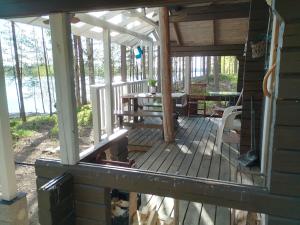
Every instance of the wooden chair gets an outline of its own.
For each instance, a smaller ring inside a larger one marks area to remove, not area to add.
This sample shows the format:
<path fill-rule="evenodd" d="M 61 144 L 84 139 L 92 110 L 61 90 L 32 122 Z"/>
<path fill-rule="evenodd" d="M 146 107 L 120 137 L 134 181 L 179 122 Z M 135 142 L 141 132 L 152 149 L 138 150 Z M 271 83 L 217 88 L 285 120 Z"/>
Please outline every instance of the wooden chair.
<path fill-rule="evenodd" d="M 188 98 L 188 116 L 198 114 L 198 110 L 203 111 L 202 115 L 206 116 L 206 96 L 205 98 L 207 88 L 207 84 L 205 83 L 192 83 L 191 86 L 191 94 Z"/>

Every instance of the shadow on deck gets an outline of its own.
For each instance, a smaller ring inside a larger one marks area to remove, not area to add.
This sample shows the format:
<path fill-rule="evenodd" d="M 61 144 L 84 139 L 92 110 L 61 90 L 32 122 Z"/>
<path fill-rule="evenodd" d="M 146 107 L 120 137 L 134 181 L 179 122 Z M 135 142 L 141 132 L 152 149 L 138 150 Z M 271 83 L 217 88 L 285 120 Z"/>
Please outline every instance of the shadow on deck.
<path fill-rule="evenodd" d="M 133 150 L 142 149 L 149 149 L 144 153 L 132 150 L 129 154 L 130 159 L 136 160 L 136 167 L 145 170 L 164 173 L 221 180 L 242 184 L 260 186 L 264 186 L 264 178 L 260 176 L 258 168 L 250 170 L 240 167 L 237 161 L 239 153 L 239 146 L 236 144 L 223 144 L 221 152 L 217 152 L 216 141 L 217 126 L 219 119 L 214 118 L 192 117 L 184 117 L 179 119 L 179 128 L 176 132 L 176 139 L 175 143 L 169 144 L 164 143 L 162 138 L 161 131 L 153 129 L 132 129 L 129 133 L 129 149 Z M 179 201 L 179 218 L 180 224 L 192 225 L 205 224 L 233 224 L 237 217 L 235 210 L 206 204 L 184 201 Z M 143 195 L 142 200 L 142 205 L 147 205 L 152 208 L 158 210 L 160 217 L 167 217 L 173 215 L 174 207 L 174 199 L 150 195 Z"/>

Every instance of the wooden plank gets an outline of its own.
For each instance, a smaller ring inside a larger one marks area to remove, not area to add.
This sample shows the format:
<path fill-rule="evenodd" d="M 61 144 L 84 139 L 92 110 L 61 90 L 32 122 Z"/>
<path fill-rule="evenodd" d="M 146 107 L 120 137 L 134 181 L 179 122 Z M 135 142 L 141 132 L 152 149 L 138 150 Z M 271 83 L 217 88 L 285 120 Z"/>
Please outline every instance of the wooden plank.
<path fill-rule="evenodd" d="M 0 111 L 0 186 L 0 190 L 1 194 L 0 199 L 5 199 L 3 200 L 9 201 L 13 199 L 17 196 L 17 188 L 15 170 L 13 150 L 12 142 L 12 138 L 10 133 L 9 114 L 8 109 L 6 89 L 5 80 L 5 76 L 3 64 L 2 52 L 1 43 L 0 39 L 0 106 L 1 104 Z"/>
<path fill-rule="evenodd" d="M 296 151 L 291 151 L 285 150 L 281 151 L 280 149 L 273 151 L 272 168 L 272 170 L 276 172 L 291 173 L 300 173 L 300 165 L 299 161 L 300 157 L 300 152 Z"/>
<path fill-rule="evenodd" d="M 157 171 L 159 171 L 158 170 L 162 172 L 164 171 L 166 172 L 169 165 L 165 165 L 165 159 L 167 158 L 165 157 L 170 155 L 170 152 L 173 152 L 172 148 L 174 144 L 168 145 L 164 144 L 166 145 L 161 145 L 157 148 L 156 152 L 154 152 L 144 165 L 138 168 L 144 169 L 147 168 L 148 170 Z M 176 138 L 182 138 L 185 133 L 179 131 L 176 136 Z M 193 129 L 187 129 L 187 132 L 191 131 Z M 181 129 L 179 130 L 184 130 L 182 129 Z M 165 170 L 162 169 L 165 168 Z"/>
<path fill-rule="evenodd" d="M 268 225 L 296 225 L 300 224 L 300 220 L 294 220 L 286 218 L 275 217 L 273 216 L 268 216 Z"/>
<path fill-rule="evenodd" d="M 280 74 L 280 79 L 279 83 L 278 96 L 279 99 L 300 99 L 300 91 L 299 93 L 300 81 L 299 74 Z"/>
<path fill-rule="evenodd" d="M 200 220 L 200 225 L 211 224 L 215 224 L 216 213 L 216 209 L 217 209 L 215 205 L 208 204 L 204 203 L 202 206 L 202 208 Z M 219 178 L 220 168 L 221 157 L 219 152 L 218 154 L 217 149 L 216 143 L 215 143 L 213 152 L 212 153 L 211 163 L 208 170 L 209 171 L 208 176 L 208 178 L 213 179 L 217 179 Z M 225 223 L 226 223 L 226 221 L 222 221 Z"/>
<path fill-rule="evenodd" d="M 173 25 L 175 35 L 176 39 L 178 45 L 181 46 L 183 44 L 182 41 L 181 34 L 177 23 L 172 23 Z"/>
<path fill-rule="evenodd" d="M 150 168 L 150 170 L 162 172 L 167 172 L 171 165 L 174 159 L 178 153 L 178 148 L 176 148 L 174 144 L 170 145 L 169 145 L 162 150 L 163 148 L 160 149 L 161 154 L 160 155 L 155 161 Z M 167 198 L 156 196 L 154 196 L 149 203 L 150 206 L 157 208 L 159 211 L 160 216 L 170 216 L 171 211 L 172 211 L 173 200 L 171 198 Z M 199 120 L 195 119 L 188 119 L 186 124 L 183 125 L 185 126 L 180 126 L 179 132 L 177 133 L 176 138 L 178 140 L 177 143 L 181 143 L 183 145 L 185 142 L 185 138 L 183 137 L 190 136 L 190 132 L 194 129 L 195 129 L 196 122 Z"/>
<path fill-rule="evenodd" d="M 206 151 L 208 152 L 207 148 L 209 148 L 210 147 L 209 142 L 214 138 L 211 133 L 212 132 L 213 132 L 214 125 L 212 121 L 210 121 L 208 126 L 206 129 L 204 136 L 199 144 L 198 148 L 187 174 L 189 176 L 197 176 L 201 163 L 202 165 L 203 156 L 207 154 Z M 201 215 L 202 205 L 201 203 L 191 202 L 181 201 L 181 206 L 182 214 L 181 219 L 182 223 L 187 224 L 198 224 Z"/>
<path fill-rule="evenodd" d="M 107 222 L 111 219 L 106 217 L 106 210 L 107 206 L 105 205 L 98 204 L 94 204 L 83 202 L 76 201 L 75 203 L 76 213 L 76 217 L 77 217 L 88 219 L 95 220 L 102 222 Z"/>
<path fill-rule="evenodd" d="M 175 159 L 173 160 L 171 165 L 168 170 L 167 173 L 174 173 L 182 175 L 186 175 L 189 167 L 191 163 L 192 159 L 188 159 L 187 157 L 195 155 L 192 153 L 195 152 L 197 148 L 197 143 L 195 147 L 193 144 L 199 142 L 207 125 L 208 120 L 198 118 L 195 126 L 190 134 L 186 134 L 187 138 L 183 138 L 184 142 L 182 140 L 182 144 L 178 145 L 179 150 L 177 150 L 177 154 Z M 168 203 L 169 199 L 168 198 L 164 198 L 159 209 L 159 212 L 168 214 L 167 215 L 167 216 L 171 214 L 170 208 L 168 207 Z M 177 206 L 179 209 L 179 215 L 177 211 L 177 216 L 180 221 L 181 221 L 181 212 L 183 209 L 182 205 L 182 201 L 175 200 L 173 200 L 177 202 Z M 174 216 L 176 213 L 176 209 L 174 204 Z M 166 161 L 167 162 L 168 158 Z"/>
<path fill-rule="evenodd" d="M 222 151 L 221 158 L 221 162 L 219 176 L 219 180 L 230 181 L 230 176 L 231 172 L 230 167 L 230 161 L 229 163 L 230 158 L 227 156 L 229 156 L 229 152 L 230 150 L 228 145 L 223 144 L 221 150 Z M 215 225 L 221 225 L 230 224 L 230 210 L 229 208 L 221 207 L 218 206 L 216 210 L 216 218 Z"/>
<path fill-rule="evenodd" d="M 129 210 L 128 208 L 129 214 L 129 223 L 132 224 L 133 218 L 133 217 L 136 213 L 138 209 L 137 206 L 137 193 L 134 192 L 130 192 L 129 195 Z"/>
<path fill-rule="evenodd" d="M 189 125 L 188 129 L 184 132 L 184 136 L 182 137 L 188 137 L 186 138 L 182 138 L 177 141 L 176 144 L 172 144 L 170 149 L 170 153 L 167 158 L 164 162 L 159 169 L 160 172 L 170 172 L 170 169 L 174 161 L 178 155 L 181 151 L 181 147 L 183 147 L 186 142 L 189 141 L 189 137 L 191 136 L 191 132 L 194 132 L 195 135 L 195 127 L 197 123 L 197 120 L 193 119 L 191 119 L 191 125 Z"/>
<path fill-rule="evenodd" d="M 74 197 L 76 201 L 81 201 L 85 202 L 90 203 L 104 204 L 108 193 L 107 194 L 107 190 L 108 189 L 91 186 L 80 184 L 74 184 Z"/>
<path fill-rule="evenodd" d="M 127 29 L 124 27 L 116 25 L 117 24 L 110 23 L 105 20 L 99 19 L 84 13 L 80 14 L 76 14 L 76 18 L 77 17 L 83 22 L 91 25 L 97 27 L 102 27 L 103 29 L 107 29 L 116 31 L 123 34 L 127 34 L 131 36 L 147 42 L 152 42 L 152 39 L 147 36 L 137 32 Z"/>
<path fill-rule="evenodd" d="M 247 18 L 249 15 L 249 3 L 238 3 L 234 4 L 224 4 L 214 5 L 214 4 L 206 6 L 200 6 L 184 8 L 176 12 L 174 9 L 174 13 L 170 16 L 170 21 L 173 22 L 186 22 L 190 21 L 213 20 L 221 19 L 238 18 Z"/>
<path fill-rule="evenodd" d="M 161 64 L 160 62 L 161 68 L 161 74 L 164 74 L 161 78 L 162 91 L 163 115 L 163 120 L 164 136 L 165 142 L 169 143 L 174 141 L 174 128 L 173 119 L 171 115 L 173 114 L 173 103 L 171 94 L 172 90 L 172 77 L 171 73 L 170 54 L 170 49 L 169 42 L 170 38 L 169 21 L 169 12 L 167 8 L 160 8 L 159 14 L 160 34 L 160 44 Z"/>
<path fill-rule="evenodd" d="M 172 162 L 172 163 L 168 169 L 168 174 L 176 174 L 180 173 L 180 167 L 184 161 L 187 154 L 190 153 L 190 147 L 199 131 L 204 121 L 205 120 L 198 120 L 194 128 L 190 134 L 186 137 L 183 143 L 178 143 L 177 141 L 177 154 L 175 158 Z"/>
<path fill-rule="evenodd" d="M 274 7 L 283 19 L 283 20 L 287 22 L 299 19 L 299 17 L 298 10 L 300 6 L 300 2 L 295 2 L 292 0 L 277 0 L 274 5 Z"/>
<path fill-rule="evenodd" d="M 153 57 L 153 45 L 151 42 L 149 45 L 149 52 L 148 56 L 149 68 L 148 67 L 149 71 L 149 78 L 152 79 L 153 79 L 154 73 L 154 69 L 153 60 L 154 62 Z"/>
<path fill-rule="evenodd" d="M 231 55 L 235 56 L 242 55 L 243 53 L 244 45 L 240 45 L 239 44 L 235 45 L 220 45 L 200 46 L 171 46 L 171 54 L 174 58 L 174 56 L 180 57 L 178 56 L 226 56 Z"/>
<path fill-rule="evenodd" d="M 76 225 L 105 225 L 108 224 L 104 221 L 101 221 L 89 219 L 78 217 L 76 217 Z"/>
<path fill-rule="evenodd" d="M 283 49 L 281 53 L 281 58 L 280 73 L 298 73 L 300 72 L 300 68 L 298 66 L 300 62 L 300 50 L 296 51 L 295 51 L 296 49 L 291 50 Z"/>
<path fill-rule="evenodd" d="M 284 33 L 282 46 L 285 48 L 286 47 L 300 47 L 300 42 L 299 38 L 300 32 L 300 23 L 289 23 L 285 24 L 285 33 Z"/>
<path fill-rule="evenodd" d="M 299 137 L 300 127 L 284 126 L 277 126 L 274 135 L 274 147 L 278 149 L 285 150 L 293 150 L 300 151 L 299 141 Z"/>
<path fill-rule="evenodd" d="M 300 115 L 299 117 L 300 109 L 300 101 L 296 100 L 282 101 L 278 100 L 276 106 L 277 106 L 276 109 L 277 125 L 280 125 L 285 126 L 283 125 L 290 126 L 299 126 L 300 128 Z"/>
<path fill-rule="evenodd" d="M 273 170 L 272 175 L 270 188 L 270 192 L 275 194 L 292 196 L 299 197 L 300 197 L 300 175 L 298 174 L 290 173 L 284 173 L 274 172 Z"/>

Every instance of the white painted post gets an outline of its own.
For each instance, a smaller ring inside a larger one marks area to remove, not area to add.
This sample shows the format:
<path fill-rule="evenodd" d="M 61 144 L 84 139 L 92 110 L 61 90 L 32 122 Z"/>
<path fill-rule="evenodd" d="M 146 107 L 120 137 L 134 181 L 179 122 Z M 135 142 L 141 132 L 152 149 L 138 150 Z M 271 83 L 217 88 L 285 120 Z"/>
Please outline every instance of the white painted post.
<path fill-rule="evenodd" d="M 186 94 L 190 94 L 190 90 L 191 78 L 191 58 L 189 57 L 185 57 L 185 61 L 184 76 L 185 74 L 184 83 L 185 81 L 184 85 L 184 89 Z"/>
<path fill-rule="evenodd" d="M 73 54 L 72 49 L 70 20 L 69 15 L 65 13 L 50 14 L 51 39 L 52 43 L 53 59 L 55 79 L 57 105 L 57 109 L 59 128 L 60 152 L 61 156 L 61 164 L 74 165 L 79 161 L 79 149 L 76 106 L 74 82 Z"/>
<path fill-rule="evenodd" d="M 105 85 L 106 105 L 105 109 L 106 125 L 106 129 L 107 135 L 111 135 L 113 132 L 113 115 L 112 117 L 113 109 L 113 104 L 112 79 L 112 71 L 111 50 L 111 43 L 110 30 L 108 29 L 103 29 L 103 39 L 104 59 L 104 71 Z"/>
<path fill-rule="evenodd" d="M 0 107 L 0 165 L 0 181 L 2 196 L 0 193 L 0 200 L 3 199 L 9 201 L 13 199 L 17 196 L 17 190 L 15 170 L 13 151 L 12 144 L 12 140 L 10 132 L 9 117 L 7 101 L 5 81 L 3 63 L 1 48 L 1 40 L 0 43 Z"/>
<path fill-rule="evenodd" d="M 98 144 L 101 140 L 101 115 L 100 96 L 99 87 L 95 86 L 97 85 L 91 85 L 90 88 L 92 109 L 93 119 L 93 131 L 94 141 L 94 145 Z"/>
<path fill-rule="evenodd" d="M 149 78 L 152 79 L 153 79 L 154 74 L 153 73 L 153 68 L 154 70 L 153 65 L 153 43 L 149 43 L 149 60 L 148 58 L 149 62 Z"/>

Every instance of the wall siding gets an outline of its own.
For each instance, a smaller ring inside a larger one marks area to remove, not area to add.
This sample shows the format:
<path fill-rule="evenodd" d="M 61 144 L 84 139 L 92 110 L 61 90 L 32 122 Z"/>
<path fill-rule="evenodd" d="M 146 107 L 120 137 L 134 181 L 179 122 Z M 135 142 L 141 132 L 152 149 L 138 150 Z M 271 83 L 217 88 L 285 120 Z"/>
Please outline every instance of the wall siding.
<path fill-rule="evenodd" d="M 270 192 L 279 196 L 293 197 L 295 199 L 300 199 L 300 25 L 299 2 L 288 0 L 275 0 L 275 9 L 283 19 L 284 24 L 280 29 L 284 29 L 283 36 L 279 44 L 278 55 L 277 69 L 276 84 L 277 87 L 274 107 L 275 115 L 273 119 L 274 127 L 273 147 L 270 167 L 271 171 L 269 184 Z M 268 219 L 268 225 L 291 225 L 300 224 L 300 220 L 294 220 L 287 218 L 270 217 Z M 298 211 L 300 212 L 300 207 Z"/>

